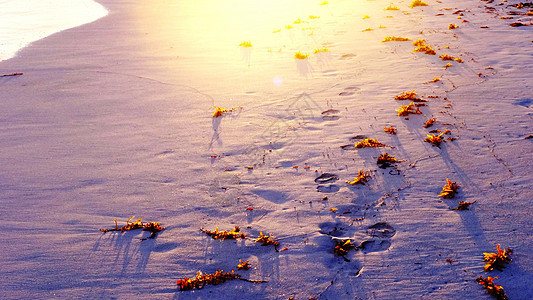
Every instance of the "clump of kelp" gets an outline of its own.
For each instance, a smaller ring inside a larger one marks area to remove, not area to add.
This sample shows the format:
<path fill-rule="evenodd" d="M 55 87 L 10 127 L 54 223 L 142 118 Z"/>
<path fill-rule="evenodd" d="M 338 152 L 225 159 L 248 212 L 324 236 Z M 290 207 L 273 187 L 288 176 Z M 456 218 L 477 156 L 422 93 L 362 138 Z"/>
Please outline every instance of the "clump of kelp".
<path fill-rule="evenodd" d="M 143 223 L 141 218 L 133 222 L 129 222 L 135 217 L 133 216 L 127 220 L 127 224 L 119 228 L 118 224 L 116 219 L 114 219 L 115 224 L 115 228 L 107 229 L 98 229 L 105 233 L 112 231 L 119 231 L 121 232 L 134 230 L 138 229 L 142 229 L 145 231 L 151 232 L 151 235 L 147 238 L 140 239 L 142 240 L 152 239 L 156 237 L 157 233 L 164 230 L 166 227 L 161 227 L 159 222 L 153 222 Z"/>
<path fill-rule="evenodd" d="M 177 280 L 177 284 L 179 287 L 180 291 L 190 290 L 197 289 L 202 289 L 206 285 L 216 285 L 232 280 L 241 280 L 254 283 L 264 283 L 268 281 L 259 281 L 242 278 L 241 276 L 233 271 L 229 272 L 225 272 L 222 270 L 218 270 L 212 274 L 204 274 L 199 270 L 194 278 L 187 278 L 187 277 Z"/>

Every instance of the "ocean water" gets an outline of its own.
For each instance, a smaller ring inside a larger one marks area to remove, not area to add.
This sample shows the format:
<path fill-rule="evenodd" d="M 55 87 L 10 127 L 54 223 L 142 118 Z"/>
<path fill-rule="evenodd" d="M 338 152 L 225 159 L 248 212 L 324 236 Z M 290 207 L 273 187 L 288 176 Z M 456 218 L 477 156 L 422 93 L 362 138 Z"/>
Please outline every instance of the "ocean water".
<path fill-rule="evenodd" d="M 16 55 L 17 51 L 27 46 L 34 41 L 39 40 L 57 32 L 92 22 L 108 14 L 107 10 L 101 5 L 91 0 L 0 0 L 0 61 L 8 59 Z"/>

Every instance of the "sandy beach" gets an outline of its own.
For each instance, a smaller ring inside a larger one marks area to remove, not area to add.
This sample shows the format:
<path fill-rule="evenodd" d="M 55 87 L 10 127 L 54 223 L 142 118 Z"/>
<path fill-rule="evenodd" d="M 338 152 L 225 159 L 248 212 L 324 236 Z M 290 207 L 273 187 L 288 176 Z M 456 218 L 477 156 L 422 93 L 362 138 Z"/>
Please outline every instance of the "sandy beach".
<path fill-rule="evenodd" d="M 97 0 L 110 14 L 93 22 L 50 35 L 19 51 L 15 57 L 0 62 L 0 76 L 0 90 L 0 219 L 3 224 L 0 293 L 1 299 L 493 299 L 475 278 L 494 276 L 510 299 L 533 299 L 533 143 L 533 5 L 516 1 L 424 1 L 429 5 L 411 7 L 411 1 L 271 1 L 267 4 L 247 1 L 123 1 Z M 176 281 L 218 271 L 234 272 L 257 283 L 235 280 L 181 292 Z M 513 249 L 512 260 L 501 270 L 485 271 L 484 253 L 496 252 L 496 246 Z M 124 225 L 131 216 L 166 227 L 153 238 L 144 230 L 99 232 Z M 201 231 L 230 231 L 238 226 L 247 239 L 214 239 Z M 446 178 L 460 186 L 453 198 L 441 197 Z M 398 160 L 390 166 L 381 168 L 376 159 L 387 152 Z M 255 242 L 261 234 L 273 236 L 279 247 Z M 364 148 L 357 143 L 376 139 L 383 145 Z M 349 241 L 354 246 L 342 254 L 335 246 Z M 353 182 L 361 171 L 369 176 L 363 185 Z M 238 260 L 249 261 L 250 270 L 237 270 Z M 215 107 L 229 110 L 214 118 Z M 412 112 L 401 117 L 401 106 Z M 466 202 L 468 210 L 453 210 Z"/>

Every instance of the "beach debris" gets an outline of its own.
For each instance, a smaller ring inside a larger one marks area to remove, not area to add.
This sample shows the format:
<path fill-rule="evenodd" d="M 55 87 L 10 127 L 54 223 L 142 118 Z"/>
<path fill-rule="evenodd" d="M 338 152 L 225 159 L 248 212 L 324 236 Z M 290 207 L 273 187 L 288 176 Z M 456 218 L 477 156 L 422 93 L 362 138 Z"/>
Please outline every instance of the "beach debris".
<path fill-rule="evenodd" d="M 417 93 L 415 91 L 417 90 L 413 90 L 411 91 L 405 91 L 398 95 L 393 99 L 398 100 L 410 100 L 416 102 L 426 102 L 428 101 L 417 97 Z"/>
<path fill-rule="evenodd" d="M 362 19 L 365 20 L 363 19 L 368 19 L 371 17 L 368 15 L 363 15 Z"/>
<path fill-rule="evenodd" d="M 451 209 L 454 210 L 469 210 L 469 206 L 477 202 L 478 201 L 471 202 L 459 201 L 458 203 L 458 207 Z"/>
<path fill-rule="evenodd" d="M 294 24 L 298 24 L 309 23 L 308 21 L 304 21 L 299 18 L 292 23 Z"/>
<path fill-rule="evenodd" d="M 448 29 L 453 30 L 453 29 L 457 29 L 458 27 L 458 25 L 454 24 L 449 24 L 448 27 Z"/>
<path fill-rule="evenodd" d="M 412 43 L 416 48 L 412 51 L 417 52 L 423 52 L 426 54 L 431 55 L 435 55 L 436 53 L 436 52 L 430 45 L 426 44 L 426 40 L 424 39 L 418 39 Z"/>
<path fill-rule="evenodd" d="M 385 37 L 382 41 L 382 42 L 399 41 L 409 41 L 412 39 L 403 37 L 390 36 Z"/>
<path fill-rule="evenodd" d="M 302 60 L 307 59 L 309 56 L 310 55 L 306 53 L 302 53 L 301 51 L 299 51 L 295 53 L 294 58 Z"/>
<path fill-rule="evenodd" d="M 428 6 L 428 4 L 427 3 L 420 0 L 415 0 L 411 2 L 410 7 L 412 8 L 420 6 Z"/>
<path fill-rule="evenodd" d="M 273 33 L 280 33 L 281 32 L 281 28 L 277 29 L 276 29 L 271 32 Z"/>
<path fill-rule="evenodd" d="M 424 124 L 424 128 L 428 128 L 434 125 L 435 122 L 437 121 L 436 118 L 430 118 L 432 119 L 428 119 Z"/>
<path fill-rule="evenodd" d="M 432 144 L 432 145 L 440 148 L 440 144 L 443 142 L 442 135 L 446 132 L 442 132 L 442 133 L 438 135 L 428 134 L 424 140 L 424 141 L 429 143 Z"/>
<path fill-rule="evenodd" d="M 533 135 L 528 135 L 528 136 L 523 139 L 533 139 Z"/>
<path fill-rule="evenodd" d="M 441 81 L 441 78 L 440 78 L 436 76 L 435 75 L 434 79 L 431 80 L 427 82 L 424 82 L 424 84 L 431 83 L 433 83 Z M 434 98 L 436 97 L 429 96 L 429 98 Z"/>
<path fill-rule="evenodd" d="M 5 77 L 16 76 L 20 76 L 24 74 L 21 72 L 14 72 L 16 73 L 6 74 L 0 75 L 0 77 Z"/>
<path fill-rule="evenodd" d="M 244 261 L 243 262 L 240 258 L 239 261 L 240 262 L 237 266 L 237 269 L 240 270 L 249 270 L 250 268 L 249 262 L 248 260 Z"/>
<path fill-rule="evenodd" d="M 316 54 L 323 52 L 328 52 L 330 51 L 329 48 L 325 47 L 321 48 L 319 48 L 314 50 L 313 53 Z"/>
<path fill-rule="evenodd" d="M 339 179 L 339 178 L 336 174 L 328 173 L 323 173 L 314 180 L 316 183 L 321 184 L 329 182 L 333 182 Z"/>
<path fill-rule="evenodd" d="M 452 64 L 450 63 L 448 63 L 444 66 L 442 66 L 446 69 L 452 67 Z"/>
<path fill-rule="evenodd" d="M 385 9 L 383 10 L 399 10 L 401 9 L 396 6 L 393 6 L 392 4 L 390 5 Z"/>
<path fill-rule="evenodd" d="M 236 108 L 229 109 L 222 107 L 214 106 L 215 110 L 214 114 L 213 112 L 213 117 L 216 118 L 224 115 L 225 114 L 230 113 L 237 110 L 244 108 L 242 107 L 234 107 Z"/>
<path fill-rule="evenodd" d="M 326 5 L 330 3 L 328 1 L 324 1 L 319 4 L 321 5 Z"/>
<path fill-rule="evenodd" d="M 459 63 L 464 63 L 464 62 L 460 57 L 456 57 L 454 60 Z"/>
<path fill-rule="evenodd" d="M 512 27 L 515 27 L 528 26 L 528 24 L 520 22 L 515 22 L 508 24 Z"/>
<path fill-rule="evenodd" d="M 394 157 L 387 153 L 383 153 L 385 154 L 381 154 L 377 159 L 377 163 L 380 168 L 385 168 L 389 167 L 398 162 L 398 160 Z"/>
<path fill-rule="evenodd" d="M 276 252 L 279 252 L 277 248 L 279 246 L 279 242 L 275 241 L 275 236 L 271 234 L 267 236 L 262 233 L 264 232 L 260 232 L 260 236 L 257 238 L 256 238 L 255 242 L 260 243 L 262 243 L 262 247 L 263 246 L 273 245 L 275 249 Z"/>
<path fill-rule="evenodd" d="M 452 61 L 456 58 L 452 56 L 447 54 L 442 54 L 444 55 L 440 55 L 440 58 L 444 61 Z"/>
<path fill-rule="evenodd" d="M 379 147 L 388 147 L 395 148 L 382 143 L 381 143 L 376 139 L 367 138 L 363 140 L 356 143 L 355 143 L 354 147 L 357 148 Z"/>
<path fill-rule="evenodd" d="M 507 300 L 509 299 L 507 295 L 506 295 L 502 286 L 497 285 L 493 283 L 493 280 L 498 278 L 500 277 L 492 277 L 488 276 L 487 278 L 483 278 L 481 275 L 480 277 L 475 280 L 480 284 L 483 285 L 486 290 L 486 293 L 495 297 L 496 299 L 501 300 Z"/>
<path fill-rule="evenodd" d="M 235 228 L 228 232 L 229 231 L 219 231 L 219 227 L 216 227 L 214 231 L 204 230 L 206 229 L 200 229 L 200 231 L 206 234 L 214 239 L 226 240 L 227 239 L 236 239 L 240 238 L 242 239 L 246 239 L 246 234 L 240 233 L 240 229 L 239 226 L 235 226 Z"/>
<path fill-rule="evenodd" d="M 334 255 L 339 256 L 343 256 L 347 255 L 349 250 L 351 250 L 355 248 L 355 244 L 353 243 L 352 243 L 350 239 L 346 239 L 348 240 L 335 240 Z"/>
<path fill-rule="evenodd" d="M 185 278 L 177 280 L 177 284 L 181 292 L 182 291 L 197 289 L 202 289 L 206 285 L 217 285 L 225 282 L 231 280 L 236 280 L 236 279 L 254 283 L 264 283 L 268 281 L 260 281 L 245 279 L 243 278 L 232 270 L 231 272 L 225 272 L 222 270 L 218 270 L 212 274 L 204 274 L 199 270 L 194 278 Z"/>
<path fill-rule="evenodd" d="M 486 271 L 491 271 L 494 269 L 498 269 L 496 270 L 502 271 L 503 268 L 505 268 L 505 264 L 509 263 L 512 259 L 508 256 L 513 253 L 512 249 L 508 248 L 504 250 L 501 249 L 499 244 L 497 244 L 497 253 L 483 253 L 484 257 L 484 261 L 486 261 L 487 262 L 483 269 Z"/>
<path fill-rule="evenodd" d="M 364 32 L 373 31 L 373 29 L 371 28 L 367 28 L 361 31 Z"/>
<path fill-rule="evenodd" d="M 135 217 L 133 216 L 127 220 L 127 224 L 119 228 L 116 218 L 114 218 L 115 228 L 107 229 L 98 229 L 105 233 L 112 231 L 119 231 L 121 232 L 134 230 L 139 229 L 143 229 L 143 231 L 148 231 L 152 234 L 147 238 L 140 239 L 141 241 L 149 239 L 154 239 L 159 231 L 163 231 L 166 227 L 161 227 L 159 222 L 153 222 L 143 223 L 141 218 L 133 222 L 129 222 Z"/>
<path fill-rule="evenodd" d="M 442 189 L 441 193 L 437 196 L 447 199 L 451 199 L 454 198 L 455 194 L 456 194 L 458 189 L 461 186 L 454 182 L 450 181 L 447 177 L 446 180 L 446 184 Z"/>
<path fill-rule="evenodd" d="M 311 19 L 319 19 L 320 17 L 321 16 L 309 15 L 308 18 Z"/>
<path fill-rule="evenodd" d="M 334 213 L 339 210 L 337 209 L 339 208 L 335 208 L 334 207 L 330 208 L 330 211 Z"/>
<path fill-rule="evenodd" d="M 384 132 L 386 132 L 392 135 L 396 135 L 397 134 L 397 130 L 394 126 L 390 126 L 390 127 L 385 126 L 384 128 Z"/>
<path fill-rule="evenodd" d="M 244 47 L 252 47 L 252 42 L 250 41 L 244 41 L 240 43 L 239 46 Z"/>
<path fill-rule="evenodd" d="M 359 170 L 358 175 L 353 181 L 346 181 L 346 183 L 353 185 L 361 184 L 363 185 L 372 177 L 370 173 L 370 170 L 366 171 L 362 170 Z"/>
<path fill-rule="evenodd" d="M 399 107 L 396 111 L 398 112 L 398 116 L 407 116 L 410 114 L 422 114 L 422 113 L 418 107 L 416 106 L 414 102 L 412 102 L 408 105 L 403 105 Z"/>

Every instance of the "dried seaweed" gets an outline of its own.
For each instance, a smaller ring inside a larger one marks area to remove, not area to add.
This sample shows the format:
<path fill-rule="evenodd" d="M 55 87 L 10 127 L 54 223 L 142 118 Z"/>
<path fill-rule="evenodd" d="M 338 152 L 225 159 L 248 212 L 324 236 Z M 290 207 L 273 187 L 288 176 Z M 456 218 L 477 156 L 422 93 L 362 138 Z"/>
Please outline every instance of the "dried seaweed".
<path fill-rule="evenodd" d="M 233 272 L 225 272 L 221 270 L 217 270 L 214 274 L 204 274 L 199 270 L 194 278 L 185 278 L 177 280 L 177 284 L 179 287 L 180 291 L 190 290 L 197 289 L 202 289 L 206 285 L 217 285 L 223 283 L 227 281 L 236 279 L 254 283 L 264 283 L 268 281 L 260 281 L 245 279 L 241 277 L 242 276 Z"/>
<path fill-rule="evenodd" d="M 438 196 L 446 199 L 450 199 L 454 198 L 455 194 L 456 194 L 458 189 L 461 186 L 454 182 L 450 181 L 447 177 L 446 180 L 447 184 L 443 187 L 441 192 Z"/>
<path fill-rule="evenodd" d="M 428 134 L 424 140 L 424 141 L 432 144 L 433 146 L 440 147 L 440 145 L 443 141 L 442 136 L 445 132 L 442 132 L 442 133 L 438 135 Z"/>
<path fill-rule="evenodd" d="M 116 219 L 114 219 L 115 224 L 115 228 L 107 229 L 98 229 L 105 233 L 112 231 L 119 231 L 121 232 L 134 230 L 139 229 L 143 229 L 143 231 L 148 231 L 152 234 L 147 238 L 139 239 L 142 240 L 152 239 L 156 237 L 157 233 L 165 229 L 165 227 L 161 227 L 159 222 L 155 222 L 143 223 L 141 218 L 133 222 L 129 222 L 135 217 L 133 216 L 127 220 L 127 224 L 119 228 L 118 224 Z"/>
<path fill-rule="evenodd" d="M 384 127 L 384 131 L 392 135 L 396 135 L 397 133 L 397 129 L 393 126 L 389 126 L 391 127 Z"/>
<path fill-rule="evenodd" d="M 436 121 L 436 118 L 430 118 L 432 119 L 428 119 L 424 124 L 424 128 L 428 128 L 432 126 L 433 126 Z"/>
<path fill-rule="evenodd" d="M 250 268 L 249 262 L 248 260 L 244 261 L 243 262 L 240 258 L 239 261 L 240 262 L 237 266 L 237 269 L 240 270 L 249 270 Z"/>
<path fill-rule="evenodd" d="M 398 7 L 394 6 L 392 4 L 390 5 L 385 9 L 383 10 L 400 10 Z"/>
<path fill-rule="evenodd" d="M 411 2 L 410 7 L 412 8 L 420 6 L 428 6 L 428 4 L 427 3 L 420 0 L 415 0 Z"/>
<path fill-rule="evenodd" d="M 354 146 L 356 148 L 381 147 L 389 147 L 394 148 L 380 142 L 376 139 L 367 138 L 362 141 L 356 143 Z"/>
<path fill-rule="evenodd" d="M 458 25 L 454 24 L 449 24 L 448 29 L 452 30 L 458 28 Z"/>
<path fill-rule="evenodd" d="M 301 60 L 307 59 L 309 56 L 310 55 L 306 53 L 302 53 L 301 51 L 299 51 L 295 53 L 294 58 Z"/>
<path fill-rule="evenodd" d="M 252 45 L 251 41 L 244 41 L 240 43 L 239 46 L 244 47 L 252 47 Z"/>
<path fill-rule="evenodd" d="M 513 253 L 512 249 L 508 248 L 505 250 L 501 250 L 500 246 L 501 245 L 497 244 L 497 253 L 483 253 L 484 257 L 484 261 L 488 261 L 484 267 L 485 272 L 486 271 L 490 271 L 494 269 L 496 269 L 500 271 L 504 268 L 507 263 L 511 262 L 512 259 L 508 256 Z"/>
<path fill-rule="evenodd" d="M 417 52 L 423 52 L 426 54 L 431 55 L 435 55 L 436 53 L 436 52 L 430 45 L 426 44 L 426 40 L 424 39 L 418 39 L 412 43 L 416 48 L 412 51 Z"/>
<path fill-rule="evenodd" d="M 222 107 L 214 106 L 215 110 L 215 111 L 213 114 L 213 116 L 214 118 L 222 116 L 227 113 L 230 113 L 236 110 L 242 109 L 242 107 L 237 107 L 230 109 L 229 109 Z"/>
<path fill-rule="evenodd" d="M 458 207 L 452 209 L 455 210 L 469 210 L 469 206 L 475 203 L 476 203 L 476 201 L 472 202 L 459 201 L 458 203 Z"/>
<path fill-rule="evenodd" d="M 385 37 L 382 41 L 382 42 L 399 41 L 409 41 L 412 39 L 408 38 L 392 36 L 389 36 Z"/>
<path fill-rule="evenodd" d="M 398 112 L 398 116 L 407 116 L 410 114 L 422 114 L 422 113 L 418 107 L 416 106 L 414 102 L 412 102 L 408 105 L 403 105 L 399 107 L 396 111 Z"/>
<path fill-rule="evenodd" d="M 405 91 L 398 95 L 393 99 L 398 100 L 410 100 L 416 102 L 426 102 L 428 101 L 417 97 L 417 92 L 416 94 L 415 90 L 411 90 L 413 91 Z"/>
<path fill-rule="evenodd" d="M 492 277 L 488 276 L 487 278 L 483 278 L 481 275 L 480 277 L 475 280 L 480 284 L 483 285 L 486 290 L 486 293 L 495 297 L 496 299 L 501 300 L 507 300 L 509 299 L 507 295 L 506 295 L 502 286 L 497 285 L 493 283 L 493 280 L 498 278 L 500 277 Z"/>
<path fill-rule="evenodd" d="M 353 244 L 350 239 L 346 239 L 348 240 L 336 240 L 335 243 L 334 251 L 334 255 L 339 256 L 343 256 L 347 255 L 348 251 L 355 248 L 354 242 Z"/>
<path fill-rule="evenodd" d="M 261 243 L 262 243 L 262 246 L 273 245 L 277 253 L 278 252 L 279 252 L 277 248 L 279 245 L 279 243 L 273 239 L 276 237 L 271 234 L 267 236 L 264 235 L 263 232 L 260 232 L 260 236 L 256 239 L 256 242 Z"/>
<path fill-rule="evenodd" d="M 444 55 L 440 55 L 440 58 L 444 61 L 451 61 L 455 60 L 455 57 L 452 56 L 447 54 L 442 54 Z"/>
<path fill-rule="evenodd" d="M 370 173 L 370 170 L 366 171 L 362 170 L 359 170 L 358 175 L 353 181 L 346 181 L 346 183 L 353 185 L 361 184 L 363 185 L 372 177 Z"/>
<path fill-rule="evenodd" d="M 325 47 L 321 48 L 319 48 L 314 50 L 313 53 L 316 54 L 323 52 L 329 52 L 330 50 L 329 48 Z"/>
<path fill-rule="evenodd" d="M 398 162 L 398 160 L 394 157 L 387 153 L 383 153 L 385 154 L 381 154 L 377 159 L 377 163 L 380 168 L 385 168 L 389 167 Z"/>
<path fill-rule="evenodd" d="M 444 67 L 445 69 L 449 68 L 453 66 L 451 63 L 447 63 Z"/>
<path fill-rule="evenodd" d="M 218 227 L 215 228 L 215 231 L 212 231 L 201 229 L 200 230 L 210 236 L 214 239 L 218 239 L 222 240 L 229 239 L 236 239 L 240 238 L 242 239 L 246 239 L 246 234 L 240 233 L 240 229 L 238 226 L 234 226 L 236 227 L 232 230 L 228 232 L 229 231 L 219 231 Z"/>

